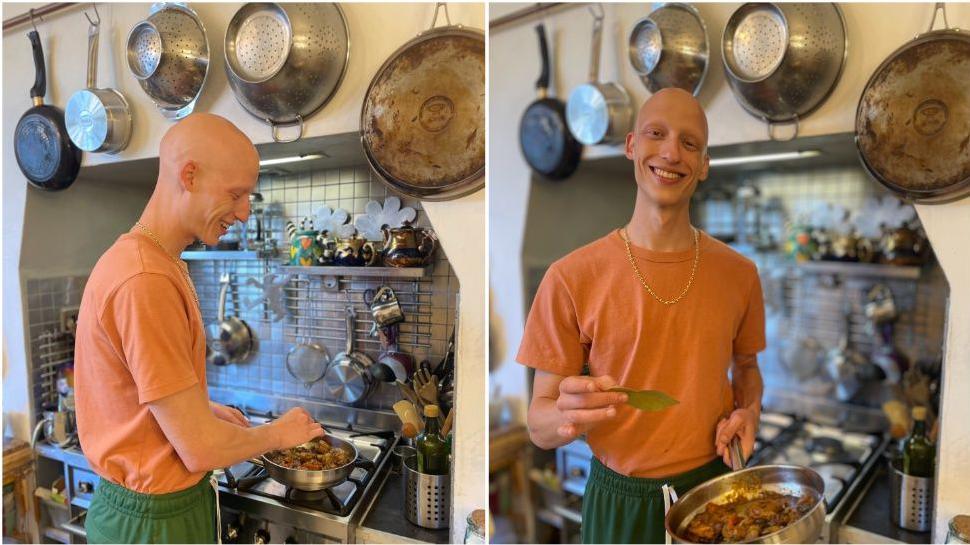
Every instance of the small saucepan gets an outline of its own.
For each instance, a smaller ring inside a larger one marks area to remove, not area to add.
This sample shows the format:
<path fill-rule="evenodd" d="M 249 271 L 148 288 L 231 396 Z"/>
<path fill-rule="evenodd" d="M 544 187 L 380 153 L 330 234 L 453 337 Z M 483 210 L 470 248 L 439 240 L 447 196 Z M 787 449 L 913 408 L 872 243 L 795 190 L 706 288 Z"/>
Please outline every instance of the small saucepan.
<path fill-rule="evenodd" d="M 360 457 L 356 448 L 352 443 L 329 435 L 324 435 L 300 446 L 311 446 L 318 442 L 324 442 L 347 453 L 351 461 L 336 468 L 320 470 L 307 470 L 287 468 L 272 461 L 265 454 L 256 459 L 249 460 L 250 462 L 263 467 L 273 479 L 287 486 L 304 491 L 318 491 L 336 486 L 346 481 L 355 467 L 371 465 L 371 462 L 365 460 Z"/>
<path fill-rule="evenodd" d="M 211 351 L 208 356 L 209 362 L 218 365 L 225 365 L 229 363 L 238 363 L 247 359 L 252 352 L 254 344 L 254 337 L 246 322 L 234 316 L 226 317 L 225 312 L 226 301 L 230 280 L 230 274 L 226 273 L 221 276 L 220 281 L 222 285 L 219 300 L 218 323 L 210 325 L 210 335 L 212 339 Z"/>

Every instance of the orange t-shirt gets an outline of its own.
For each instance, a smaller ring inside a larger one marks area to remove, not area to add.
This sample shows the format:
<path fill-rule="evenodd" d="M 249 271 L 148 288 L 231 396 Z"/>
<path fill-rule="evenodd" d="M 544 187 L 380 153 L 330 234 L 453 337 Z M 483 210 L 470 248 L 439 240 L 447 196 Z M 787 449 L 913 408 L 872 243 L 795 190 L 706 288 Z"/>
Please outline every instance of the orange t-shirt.
<path fill-rule="evenodd" d="M 173 260 L 149 238 L 140 234 L 127 233 L 121 236 L 97 262 L 87 282 L 81 302 L 75 345 L 75 386 L 77 425 L 81 447 L 93 470 L 107 480 L 140 493 L 161 494 L 182 490 L 198 483 L 204 474 L 189 472 L 149 409 L 149 403 L 192 387 L 206 389 L 205 366 L 206 342 L 201 315 L 188 283 Z"/>
<path fill-rule="evenodd" d="M 662 390 L 680 402 L 660 412 L 643 412 L 627 405 L 619 406 L 615 420 L 592 427 L 586 438 L 594 454 L 603 464 L 622 475 L 653 478 L 667 477 L 702 466 L 716 457 L 714 442 L 716 423 L 734 408 L 733 394 L 728 374 L 734 354 L 753 355 L 765 348 L 763 299 L 756 265 L 727 246 L 702 232 L 699 237 L 700 257 L 695 278 L 686 296 L 674 305 L 662 305 L 642 287 L 630 264 L 618 229 L 554 262 L 545 275 L 533 302 L 517 358 L 523 365 L 565 376 L 579 375 L 588 361 L 591 376 L 609 375 L 628 388 Z M 646 283 L 661 297 L 669 300 L 680 294 L 689 279 L 695 253 L 694 248 L 680 252 L 655 252 L 633 246 L 632 251 Z"/>

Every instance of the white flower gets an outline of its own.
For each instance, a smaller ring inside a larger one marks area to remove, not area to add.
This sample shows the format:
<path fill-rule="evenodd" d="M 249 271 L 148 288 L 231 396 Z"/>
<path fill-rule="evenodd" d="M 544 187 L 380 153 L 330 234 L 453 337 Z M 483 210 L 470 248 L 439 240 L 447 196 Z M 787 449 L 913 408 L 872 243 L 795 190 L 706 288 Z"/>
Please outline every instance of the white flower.
<path fill-rule="evenodd" d="M 341 208 L 334 210 L 327 206 L 322 206 L 315 211 L 316 221 L 316 228 L 321 231 L 328 231 L 331 236 L 336 236 L 340 238 L 348 238 L 353 236 L 356 230 L 352 224 L 348 224 L 349 215 L 347 211 Z"/>
<path fill-rule="evenodd" d="M 416 216 L 416 211 L 410 207 L 401 208 L 401 203 L 398 197 L 391 196 L 386 198 L 383 206 L 376 201 L 369 201 L 365 207 L 365 214 L 360 216 L 356 220 L 357 227 L 361 234 L 368 240 L 383 240 L 382 226 L 394 228 L 403 226 L 405 222 L 413 222 Z"/>

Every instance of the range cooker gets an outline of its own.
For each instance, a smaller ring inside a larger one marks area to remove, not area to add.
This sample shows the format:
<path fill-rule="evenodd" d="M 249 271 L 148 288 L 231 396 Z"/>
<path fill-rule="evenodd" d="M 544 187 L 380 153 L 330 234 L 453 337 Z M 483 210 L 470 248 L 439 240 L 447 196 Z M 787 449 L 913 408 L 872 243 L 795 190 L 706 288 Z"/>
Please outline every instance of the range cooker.
<path fill-rule="evenodd" d="M 352 443 L 358 449 L 359 461 L 347 481 L 335 487 L 317 492 L 306 492 L 290 488 L 274 480 L 258 465 L 244 461 L 216 474 L 219 484 L 223 543 L 346 543 L 354 541 L 354 531 L 367 513 L 387 477 L 389 468 L 387 460 L 398 439 L 393 431 L 370 428 L 323 420 L 322 424 L 329 434 Z M 253 425 L 265 424 L 278 416 L 271 412 L 261 413 L 250 411 L 246 413 Z"/>
<path fill-rule="evenodd" d="M 839 523 L 846 519 L 864 488 L 875 464 L 880 460 L 889 440 L 880 434 L 846 430 L 831 423 L 814 422 L 804 417 L 791 414 L 763 412 L 754 451 L 747 465 L 788 464 L 807 466 L 819 473 L 825 483 L 826 520 L 819 542 L 835 542 Z M 586 486 L 592 453 L 585 442 L 578 440 L 557 450 L 557 472 L 567 497 L 565 503 L 573 507 L 572 513 L 565 513 L 561 507 L 555 510 L 567 520 L 577 524 L 581 519 L 578 507 Z"/>

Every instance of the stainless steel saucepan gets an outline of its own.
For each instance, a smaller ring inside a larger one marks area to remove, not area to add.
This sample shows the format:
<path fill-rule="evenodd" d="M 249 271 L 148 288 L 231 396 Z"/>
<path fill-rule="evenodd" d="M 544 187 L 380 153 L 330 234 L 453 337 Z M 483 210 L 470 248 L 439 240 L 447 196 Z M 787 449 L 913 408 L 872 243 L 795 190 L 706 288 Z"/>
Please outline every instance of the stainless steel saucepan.
<path fill-rule="evenodd" d="M 90 152 L 118 153 L 126 148 L 130 139 L 132 120 L 131 112 L 127 100 L 118 90 L 111 88 L 97 89 L 98 51 L 101 19 L 95 6 L 95 19 L 84 13 L 90 24 L 88 38 L 88 60 L 86 88 L 75 92 L 70 98 L 65 109 L 65 121 L 70 139 L 80 149 Z"/>
<path fill-rule="evenodd" d="M 631 127 L 633 111 L 629 95 L 623 87 L 616 83 L 599 81 L 599 61 L 602 38 L 603 14 L 602 8 L 598 3 L 591 6 L 594 18 L 592 48 L 589 81 L 573 89 L 567 102 L 566 119 L 570 131 L 577 140 L 585 145 L 608 144 L 616 144 L 624 141 Z"/>
<path fill-rule="evenodd" d="M 736 437 L 731 443 L 732 465 L 738 469 L 700 484 L 674 502 L 665 517 L 665 528 L 674 543 L 694 543 L 686 538 L 688 525 L 695 515 L 703 511 L 709 502 L 724 503 L 738 490 L 750 490 L 754 488 L 799 497 L 809 495 L 813 501 L 812 507 L 796 521 L 778 531 L 743 543 L 815 543 L 820 536 L 825 518 L 824 481 L 815 471 L 806 467 L 790 465 L 764 465 L 744 469 L 738 441 Z"/>
<path fill-rule="evenodd" d="M 257 459 L 249 460 L 254 464 L 262 466 L 269 473 L 270 477 L 284 485 L 297 489 L 310 492 L 322 490 L 336 486 L 344 482 L 350 475 L 355 467 L 363 461 L 358 461 L 358 451 L 352 443 L 326 434 L 309 442 L 304 446 L 311 446 L 317 442 L 324 442 L 347 453 L 350 459 L 348 463 L 333 469 L 315 470 L 304 470 L 287 468 L 272 461 L 264 454 Z"/>

